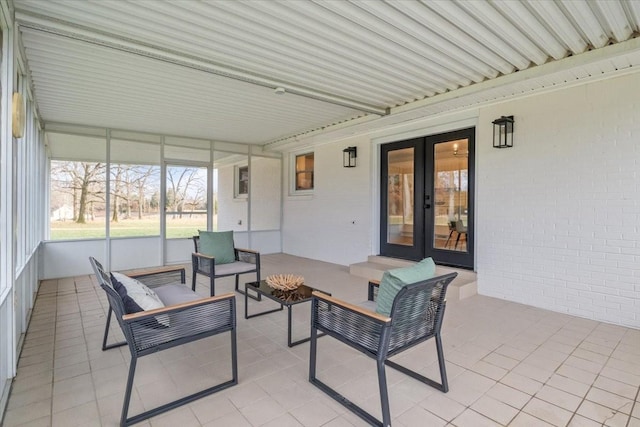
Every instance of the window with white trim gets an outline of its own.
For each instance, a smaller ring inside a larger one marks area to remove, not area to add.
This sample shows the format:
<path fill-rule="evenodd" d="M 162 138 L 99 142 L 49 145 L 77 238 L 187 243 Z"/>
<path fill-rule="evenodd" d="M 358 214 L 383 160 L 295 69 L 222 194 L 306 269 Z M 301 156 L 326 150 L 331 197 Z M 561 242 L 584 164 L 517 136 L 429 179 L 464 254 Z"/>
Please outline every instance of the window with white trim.
<path fill-rule="evenodd" d="M 307 192 L 314 189 L 314 152 L 297 155 L 295 157 L 295 167 L 294 190 L 297 192 Z"/>

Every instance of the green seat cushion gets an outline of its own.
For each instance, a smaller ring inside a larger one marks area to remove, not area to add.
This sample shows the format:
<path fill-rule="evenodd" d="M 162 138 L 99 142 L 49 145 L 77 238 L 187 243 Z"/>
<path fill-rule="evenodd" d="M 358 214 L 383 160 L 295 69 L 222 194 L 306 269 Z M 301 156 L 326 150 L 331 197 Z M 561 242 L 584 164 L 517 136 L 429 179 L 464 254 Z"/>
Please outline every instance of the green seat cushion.
<path fill-rule="evenodd" d="M 215 264 L 225 264 L 235 262 L 235 253 L 234 246 L 233 231 L 216 232 L 206 231 L 199 231 L 200 245 L 199 249 L 201 253 L 215 258 Z"/>
<path fill-rule="evenodd" d="M 426 280 L 434 277 L 436 267 L 432 258 L 426 258 L 412 266 L 384 271 L 377 297 L 376 312 L 384 315 L 389 316 L 392 308 L 393 302 L 398 292 L 406 285 Z"/>

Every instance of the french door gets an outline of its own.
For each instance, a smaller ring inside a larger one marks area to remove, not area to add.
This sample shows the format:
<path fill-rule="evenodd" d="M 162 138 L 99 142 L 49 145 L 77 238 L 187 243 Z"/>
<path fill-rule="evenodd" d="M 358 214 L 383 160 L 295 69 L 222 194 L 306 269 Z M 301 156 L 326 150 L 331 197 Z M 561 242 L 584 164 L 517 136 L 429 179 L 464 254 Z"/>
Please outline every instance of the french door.
<path fill-rule="evenodd" d="M 386 144 L 381 147 L 381 218 L 380 249 L 381 255 L 414 260 L 431 257 L 439 264 L 473 268 L 473 223 L 473 208 L 475 127 L 446 133 Z"/>

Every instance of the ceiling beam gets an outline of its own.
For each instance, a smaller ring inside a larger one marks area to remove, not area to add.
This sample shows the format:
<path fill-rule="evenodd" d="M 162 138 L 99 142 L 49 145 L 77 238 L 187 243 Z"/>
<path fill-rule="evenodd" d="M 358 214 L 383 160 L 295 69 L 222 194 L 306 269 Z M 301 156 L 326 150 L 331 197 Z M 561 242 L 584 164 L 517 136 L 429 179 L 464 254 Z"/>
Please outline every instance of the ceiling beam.
<path fill-rule="evenodd" d="M 19 10 L 15 11 L 18 26 L 30 29 L 122 51 L 133 54 L 153 59 L 252 84 L 273 89 L 282 88 L 288 93 L 348 108 L 370 114 L 381 116 L 389 114 L 390 108 L 372 105 L 320 91 L 276 80 L 231 67 L 226 66 L 207 59 L 186 54 L 150 44 L 132 40 L 128 38 L 58 19 Z"/>

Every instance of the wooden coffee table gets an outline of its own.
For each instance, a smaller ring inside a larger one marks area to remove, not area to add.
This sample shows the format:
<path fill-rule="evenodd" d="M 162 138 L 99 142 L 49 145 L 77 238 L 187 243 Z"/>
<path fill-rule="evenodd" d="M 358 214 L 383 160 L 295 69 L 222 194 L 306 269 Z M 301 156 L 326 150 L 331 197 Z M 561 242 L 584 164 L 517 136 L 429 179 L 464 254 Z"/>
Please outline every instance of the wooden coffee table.
<path fill-rule="evenodd" d="M 330 295 L 330 293 L 306 285 L 302 285 L 294 291 L 282 291 L 271 288 L 264 279 L 258 282 L 251 282 L 245 283 L 245 296 L 244 300 L 245 314 L 245 319 L 248 319 L 283 310 L 286 305 L 288 313 L 288 346 L 291 347 L 301 344 L 310 340 L 310 336 L 296 341 L 292 341 L 292 306 L 311 301 L 311 296 L 313 291 L 317 291 Z M 248 299 L 247 295 L 249 290 L 254 291 L 256 294 L 261 295 L 280 304 L 279 308 L 274 309 L 252 314 L 248 314 Z"/>

